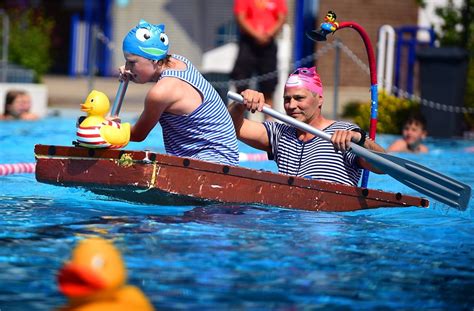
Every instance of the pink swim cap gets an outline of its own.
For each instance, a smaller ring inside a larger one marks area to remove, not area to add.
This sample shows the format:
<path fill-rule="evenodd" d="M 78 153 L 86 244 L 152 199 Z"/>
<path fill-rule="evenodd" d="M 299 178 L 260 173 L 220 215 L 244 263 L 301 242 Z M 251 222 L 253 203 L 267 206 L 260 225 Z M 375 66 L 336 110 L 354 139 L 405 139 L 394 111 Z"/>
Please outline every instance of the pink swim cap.
<path fill-rule="evenodd" d="M 297 87 L 302 87 L 307 89 L 315 93 L 317 93 L 321 96 L 323 96 L 323 88 L 321 80 L 319 75 L 316 71 L 315 67 L 308 68 L 302 67 L 294 71 L 289 77 L 285 85 L 286 88 Z"/>

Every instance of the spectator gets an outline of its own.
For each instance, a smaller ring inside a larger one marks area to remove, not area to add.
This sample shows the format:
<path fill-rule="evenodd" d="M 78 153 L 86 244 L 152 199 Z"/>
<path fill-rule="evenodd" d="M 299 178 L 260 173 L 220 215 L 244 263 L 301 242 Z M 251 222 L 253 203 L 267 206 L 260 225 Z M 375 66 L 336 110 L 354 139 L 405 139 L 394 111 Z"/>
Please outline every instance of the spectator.
<path fill-rule="evenodd" d="M 2 117 L 3 120 L 37 120 L 38 116 L 30 111 L 31 107 L 31 97 L 27 92 L 19 90 L 10 90 L 6 95 L 5 102 L 5 106 L 4 113 Z"/>
<path fill-rule="evenodd" d="M 145 98 L 144 109 L 138 120 L 131 129 L 131 141 L 143 141 L 158 122 L 162 125 L 164 144 L 167 152 L 176 156 L 187 157 L 224 164 L 237 165 L 239 159 L 237 140 L 231 118 L 219 94 L 186 57 L 174 54 L 168 55 L 169 40 L 164 31 L 165 25 L 154 25 L 141 20 L 137 26 L 130 30 L 123 40 L 123 51 L 126 62 L 124 66 L 120 67 L 120 79 L 127 79 L 140 84 L 151 82 L 152 85 Z"/>
<path fill-rule="evenodd" d="M 426 127 L 426 121 L 423 116 L 418 114 L 414 114 L 409 117 L 405 122 L 402 132 L 402 138 L 397 140 L 388 147 L 387 152 L 397 152 L 420 153 L 428 153 L 428 147 L 421 142 L 426 138 L 427 134 Z"/>
<path fill-rule="evenodd" d="M 276 161 L 279 173 L 356 186 L 359 182 L 362 167 L 380 173 L 362 158 L 357 156 L 349 150 L 348 142 L 353 142 L 368 149 L 384 152 L 383 148 L 367 137 L 365 132 L 355 125 L 347 122 L 331 120 L 324 118 L 321 112 L 323 104 L 323 88 L 319 75 L 314 68 L 300 68 L 290 75 L 286 83 L 283 97 L 286 114 L 298 120 L 310 125 L 331 135 L 331 143 L 325 140 L 286 124 L 275 122 L 257 122 L 246 119 L 242 116 L 246 108 L 253 112 L 262 110 L 265 100 L 263 94 L 252 90 L 246 90 L 241 93 L 244 98 L 244 105 L 233 104 L 229 106 L 238 138 L 253 147 L 267 152 L 270 158 Z"/>
<path fill-rule="evenodd" d="M 287 12 L 286 2 L 283 0 L 235 0 L 234 5 L 234 13 L 240 30 L 239 47 L 238 55 L 231 74 L 231 78 L 235 80 L 250 79 L 255 72 L 260 76 L 257 89 L 263 93 L 266 99 L 266 103 L 272 107 L 273 95 L 277 81 L 277 45 L 275 39 L 286 20 Z M 248 88 L 248 85 L 237 83 L 236 88 L 239 93 Z M 268 73 L 274 73 L 269 77 L 260 77 Z"/>

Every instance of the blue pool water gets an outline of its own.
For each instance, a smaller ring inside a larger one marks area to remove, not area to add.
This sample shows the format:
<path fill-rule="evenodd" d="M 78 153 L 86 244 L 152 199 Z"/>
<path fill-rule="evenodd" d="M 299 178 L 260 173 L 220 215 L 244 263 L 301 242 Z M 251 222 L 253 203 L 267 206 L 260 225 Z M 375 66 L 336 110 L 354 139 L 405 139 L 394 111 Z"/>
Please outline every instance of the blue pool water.
<path fill-rule="evenodd" d="M 141 287 L 157 309 L 209 310 L 246 309 L 252 310 L 325 309 L 425 309 L 473 310 L 474 306 L 474 204 L 472 197 L 468 211 L 461 212 L 432 201 L 430 209 L 412 208 L 381 209 L 347 213 L 326 213 L 246 206 L 227 206 L 223 205 L 174 207 L 131 204 L 96 195 L 80 189 L 59 187 L 38 183 L 32 174 L 0 176 L 0 272 L 0 310 L 50 310 L 67 302 L 57 289 L 56 274 L 78 240 L 91 236 L 101 236 L 111 239 L 123 253 L 129 272 L 129 283 Z M 36 122 L 5 122 L 0 124 L 1 163 L 34 162 L 33 148 L 35 143 L 62 145 L 70 145 L 75 135 L 74 118 L 50 118 Z M 400 155 L 474 186 L 474 154 L 466 151 L 474 142 L 457 140 L 432 140 L 427 142 L 432 152 L 424 156 Z M 369 187 L 414 195 L 418 194 L 388 176 L 371 174 Z M 127 148 L 163 151 L 158 129 L 144 143 L 133 143 Z M 276 170 L 273 162 L 246 162 L 241 165 L 257 169 Z M 379 136 L 379 142 L 386 147 L 395 136 Z M 256 152 L 241 144 L 242 152 Z"/>

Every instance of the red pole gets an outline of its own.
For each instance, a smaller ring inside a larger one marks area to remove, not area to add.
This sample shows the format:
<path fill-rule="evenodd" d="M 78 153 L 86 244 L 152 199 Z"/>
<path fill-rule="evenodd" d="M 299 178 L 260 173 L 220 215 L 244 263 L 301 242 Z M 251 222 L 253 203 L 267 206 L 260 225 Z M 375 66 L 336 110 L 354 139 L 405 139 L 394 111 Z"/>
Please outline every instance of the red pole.
<path fill-rule="evenodd" d="M 376 65 L 376 61 L 373 48 L 369 37 L 366 31 L 358 24 L 354 22 L 350 21 L 348 22 L 340 22 L 338 27 L 336 31 L 342 28 L 347 28 L 347 27 L 355 29 L 361 36 L 365 46 L 368 57 L 369 67 L 370 71 L 371 89 L 372 100 L 371 103 L 371 115 L 369 131 L 369 137 L 374 140 L 376 135 L 377 116 L 378 104 L 377 81 Z"/>
<path fill-rule="evenodd" d="M 376 135 L 377 116 L 378 106 L 378 100 L 377 81 L 375 57 L 370 39 L 365 30 L 358 24 L 354 22 L 343 22 L 339 23 L 335 21 L 336 15 L 333 11 L 329 11 L 325 18 L 325 21 L 318 30 L 313 30 L 306 33 L 311 40 L 318 41 L 326 41 L 327 34 L 333 33 L 342 28 L 353 28 L 359 33 L 363 40 L 367 52 L 369 64 L 371 81 L 371 110 L 369 132 L 369 137 L 374 140 Z M 367 187 L 369 172 L 368 170 L 364 170 L 362 178 L 362 187 Z"/>

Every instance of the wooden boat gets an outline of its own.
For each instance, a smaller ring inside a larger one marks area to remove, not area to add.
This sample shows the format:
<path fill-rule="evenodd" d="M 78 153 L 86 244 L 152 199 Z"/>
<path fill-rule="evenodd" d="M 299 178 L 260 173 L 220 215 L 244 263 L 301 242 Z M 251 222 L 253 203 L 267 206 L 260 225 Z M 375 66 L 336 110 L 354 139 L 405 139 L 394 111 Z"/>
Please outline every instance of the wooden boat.
<path fill-rule="evenodd" d="M 40 182 L 63 186 L 79 186 L 94 192 L 129 201 L 158 205 L 184 205 L 218 203 L 235 204 L 255 204 L 314 211 L 351 211 L 384 207 L 402 207 L 413 206 L 428 207 L 429 203 L 427 199 L 395 193 L 325 182 L 235 166 L 222 165 L 198 160 L 144 151 L 100 149 L 47 145 L 35 145 L 35 154 L 37 162 L 36 169 L 36 179 Z"/>

